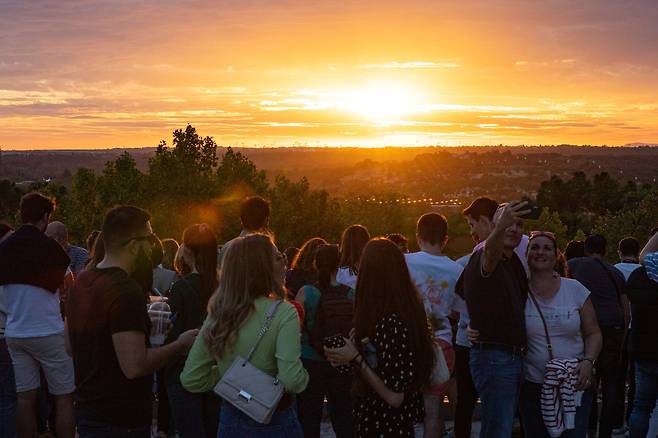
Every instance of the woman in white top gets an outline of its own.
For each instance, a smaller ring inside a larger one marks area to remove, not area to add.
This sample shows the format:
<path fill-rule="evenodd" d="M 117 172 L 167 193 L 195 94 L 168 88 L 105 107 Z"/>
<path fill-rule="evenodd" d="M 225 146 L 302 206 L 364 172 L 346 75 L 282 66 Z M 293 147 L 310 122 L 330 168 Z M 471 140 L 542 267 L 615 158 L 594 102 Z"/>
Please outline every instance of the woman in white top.
<path fill-rule="evenodd" d="M 521 391 L 519 406 L 525 436 L 535 438 L 549 436 L 542 417 L 540 398 L 546 364 L 550 360 L 544 324 L 535 303 L 539 306 L 549 334 L 555 359 L 578 359 L 576 391 L 584 390 L 580 407 L 576 409 L 575 428 L 566 431 L 560 436 L 572 438 L 586 436 L 589 415 L 593 396 L 592 391 L 588 389 L 593 381 L 592 367 L 602 347 L 602 338 L 593 306 L 589 297 L 590 292 L 578 281 L 560 276 L 555 270 L 559 257 L 555 236 L 549 232 L 531 232 L 527 255 L 528 264 L 530 272 L 529 283 L 530 294 L 525 304 L 525 315 L 528 350 L 524 360 L 525 372 L 525 381 Z"/>

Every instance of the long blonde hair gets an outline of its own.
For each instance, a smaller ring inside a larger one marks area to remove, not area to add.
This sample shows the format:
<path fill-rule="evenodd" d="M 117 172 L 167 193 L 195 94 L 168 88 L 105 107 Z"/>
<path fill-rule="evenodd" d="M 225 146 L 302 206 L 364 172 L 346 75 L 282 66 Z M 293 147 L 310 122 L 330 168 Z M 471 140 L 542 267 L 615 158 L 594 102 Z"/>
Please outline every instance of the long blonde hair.
<path fill-rule="evenodd" d="M 274 255 L 276 248 L 269 236 L 262 234 L 254 234 L 235 239 L 224 254 L 220 270 L 218 289 L 208 302 L 208 314 L 210 322 L 203 331 L 202 335 L 207 347 L 213 356 L 219 360 L 235 343 L 239 330 L 255 309 L 254 302 L 257 298 L 273 294 L 282 299 L 285 295 L 281 282 L 275 278 Z"/>

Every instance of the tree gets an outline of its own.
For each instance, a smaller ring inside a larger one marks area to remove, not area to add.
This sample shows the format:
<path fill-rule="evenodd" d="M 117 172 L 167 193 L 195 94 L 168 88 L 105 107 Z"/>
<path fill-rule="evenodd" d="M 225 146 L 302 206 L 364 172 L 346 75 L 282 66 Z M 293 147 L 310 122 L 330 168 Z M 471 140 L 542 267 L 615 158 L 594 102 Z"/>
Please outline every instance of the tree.
<path fill-rule="evenodd" d="M 164 139 L 157 147 L 154 157 L 149 160 L 149 172 L 144 193 L 148 200 L 147 205 L 153 215 L 152 224 L 157 231 L 168 235 L 179 236 L 187 225 L 198 222 L 207 222 L 212 225 L 217 221 L 218 212 L 214 212 L 206 206 L 217 193 L 217 187 L 213 171 L 217 165 L 216 144 L 212 137 L 201 138 L 194 127 L 188 125 L 185 130 L 175 130 L 173 134 L 172 147 L 168 147 Z"/>
<path fill-rule="evenodd" d="M 134 159 L 128 152 L 124 152 L 113 161 L 106 162 L 102 175 L 98 179 L 98 189 L 100 202 L 103 207 L 108 208 L 119 204 L 140 205 L 144 205 L 144 175 L 138 170 Z"/>
<path fill-rule="evenodd" d="M 311 190 L 308 181 L 305 177 L 296 182 L 291 181 L 283 176 L 278 176 L 270 193 L 270 198 L 272 205 L 272 214 L 270 225 L 275 234 L 276 242 L 282 249 L 289 246 L 300 246 L 306 239 L 319 236 L 337 243 L 343 226 L 340 221 L 338 204 L 336 200 L 331 198 L 325 190 Z"/>
<path fill-rule="evenodd" d="M 217 169 L 217 182 L 221 191 L 226 194 L 237 187 L 247 188 L 253 193 L 262 195 L 267 193 L 268 185 L 266 175 L 264 171 L 259 171 L 253 162 L 248 159 L 243 153 L 234 151 L 231 147 L 228 147 Z"/>
<path fill-rule="evenodd" d="M 18 210 L 21 194 L 15 183 L 6 179 L 0 180 L 0 219 L 15 225 L 15 215 Z"/>
<path fill-rule="evenodd" d="M 83 168 L 79 168 L 74 175 L 69 199 L 67 203 L 69 214 L 67 218 L 62 221 L 66 223 L 72 241 L 77 242 L 82 242 L 86 237 L 90 231 L 101 228 L 104 208 L 99 201 L 98 190 L 98 179 L 91 169 Z"/>
<path fill-rule="evenodd" d="M 556 211 L 551 212 L 547 207 L 544 207 L 539 218 L 535 221 L 529 221 L 528 225 L 532 227 L 533 230 L 545 231 L 549 231 L 555 234 L 557 242 L 559 248 L 565 248 L 567 241 L 568 232 L 567 228 L 562 221 L 558 212 Z"/>

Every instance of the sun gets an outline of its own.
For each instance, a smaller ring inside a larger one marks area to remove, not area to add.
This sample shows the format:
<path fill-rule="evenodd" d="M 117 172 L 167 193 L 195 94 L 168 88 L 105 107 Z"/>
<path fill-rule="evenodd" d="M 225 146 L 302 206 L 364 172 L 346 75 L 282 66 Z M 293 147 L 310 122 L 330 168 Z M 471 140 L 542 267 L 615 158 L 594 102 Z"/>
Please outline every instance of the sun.
<path fill-rule="evenodd" d="M 389 120 L 420 111 L 422 102 L 416 89 L 410 85 L 392 82 L 380 82 L 366 85 L 362 88 L 350 90 L 337 95 L 335 105 L 341 111 L 353 113 L 372 120 Z"/>

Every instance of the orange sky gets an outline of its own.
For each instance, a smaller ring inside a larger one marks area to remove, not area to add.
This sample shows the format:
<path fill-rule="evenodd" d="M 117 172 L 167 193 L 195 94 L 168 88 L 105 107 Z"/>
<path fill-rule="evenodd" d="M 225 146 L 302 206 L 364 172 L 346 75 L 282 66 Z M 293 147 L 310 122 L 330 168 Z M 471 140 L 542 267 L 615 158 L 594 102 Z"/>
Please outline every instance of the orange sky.
<path fill-rule="evenodd" d="M 189 1 L 70 1 L 32 2 L 9 0 L 0 2 L 0 146 L 7 149 L 151 146 L 171 137 L 171 131 L 191 123 L 204 135 L 212 135 L 220 145 L 254 146 L 345 145 L 573 144 L 624 144 L 634 142 L 658 142 L 658 9 L 654 0 L 573 2 L 568 0 L 492 0 L 372 1 L 368 2 L 275 0 Z"/>

